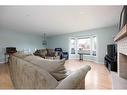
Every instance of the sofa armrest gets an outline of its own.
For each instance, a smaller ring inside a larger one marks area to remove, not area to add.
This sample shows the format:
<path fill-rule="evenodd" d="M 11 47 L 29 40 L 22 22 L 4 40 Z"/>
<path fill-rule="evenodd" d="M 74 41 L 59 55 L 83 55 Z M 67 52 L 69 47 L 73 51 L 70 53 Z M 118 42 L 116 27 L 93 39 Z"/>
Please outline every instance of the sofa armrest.
<path fill-rule="evenodd" d="M 91 68 L 89 65 L 85 65 L 87 66 L 84 66 L 74 72 L 64 79 L 56 88 L 57 89 L 70 89 L 83 88 L 78 86 L 80 86 L 82 81 L 85 81 L 85 77 L 87 73 Z M 85 83 L 84 86 L 85 88 Z"/>
<path fill-rule="evenodd" d="M 68 52 L 63 52 L 63 56 L 62 57 L 66 59 L 67 61 L 69 56 Z"/>

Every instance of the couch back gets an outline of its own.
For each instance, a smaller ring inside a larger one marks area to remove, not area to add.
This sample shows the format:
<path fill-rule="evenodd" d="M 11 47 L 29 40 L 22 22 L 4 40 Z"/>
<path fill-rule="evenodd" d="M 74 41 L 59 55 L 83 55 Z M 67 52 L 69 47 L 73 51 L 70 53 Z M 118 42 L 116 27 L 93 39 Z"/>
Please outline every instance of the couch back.
<path fill-rule="evenodd" d="M 44 69 L 40 69 L 40 68 L 32 64 L 31 63 L 24 60 L 22 59 L 24 58 L 20 58 L 12 55 L 10 58 L 9 63 L 10 63 L 9 65 L 11 78 L 15 88 L 20 89 L 51 89 L 56 88 L 57 84 L 58 86 L 58 81 L 51 75 L 45 70 Z"/>

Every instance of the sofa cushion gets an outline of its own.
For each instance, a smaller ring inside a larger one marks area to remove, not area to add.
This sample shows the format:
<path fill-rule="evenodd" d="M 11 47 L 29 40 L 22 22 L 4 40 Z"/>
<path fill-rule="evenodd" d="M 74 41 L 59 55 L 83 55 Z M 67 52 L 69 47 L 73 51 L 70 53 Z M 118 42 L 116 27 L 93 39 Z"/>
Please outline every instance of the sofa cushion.
<path fill-rule="evenodd" d="M 60 80 L 61 80 L 67 76 L 66 74 L 66 70 L 64 66 L 65 60 L 66 59 L 60 60 L 55 60 L 45 59 L 35 56 L 29 56 L 24 59 L 39 67 L 44 69 L 50 73 L 55 79 L 59 81 Z"/>
<path fill-rule="evenodd" d="M 41 49 L 40 51 L 40 55 L 42 58 L 46 58 L 45 57 L 47 54 L 47 50 L 45 49 Z"/>
<path fill-rule="evenodd" d="M 54 49 L 46 49 L 47 51 L 47 56 L 51 56 L 51 57 L 55 56 L 55 52 Z"/>
<path fill-rule="evenodd" d="M 39 56 L 43 58 L 45 58 L 45 57 L 47 54 L 47 50 L 45 49 L 39 49 L 41 50 L 36 50 L 33 54 L 37 56 Z"/>

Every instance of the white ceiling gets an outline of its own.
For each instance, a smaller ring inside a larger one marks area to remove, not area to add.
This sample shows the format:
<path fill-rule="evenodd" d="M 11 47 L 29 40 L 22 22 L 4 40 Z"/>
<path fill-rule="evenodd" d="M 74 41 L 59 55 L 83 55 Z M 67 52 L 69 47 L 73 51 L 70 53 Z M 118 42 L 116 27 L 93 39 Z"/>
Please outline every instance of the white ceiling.
<path fill-rule="evenodd" d="M 68 33 L 80 31 L 84 31 L 86 30 L 100 28 L 114 25 L 118 24 L 119 20 L 119 16 L 122 9 L 122 6 L 0 6 L 0 29 L 2 29 L 20 32 L 35 32 L 39 34 L 46 32 L 46 35 L 50 36 L 53 35 Z"/>

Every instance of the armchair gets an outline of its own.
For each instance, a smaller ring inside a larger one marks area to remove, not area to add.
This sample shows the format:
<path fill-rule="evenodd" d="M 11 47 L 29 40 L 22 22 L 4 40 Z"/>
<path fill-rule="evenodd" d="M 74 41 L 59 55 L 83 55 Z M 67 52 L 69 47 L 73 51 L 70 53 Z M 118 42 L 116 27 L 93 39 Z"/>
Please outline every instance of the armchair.
<path fill-rule="evenodd" d="M 63 52 L 62 48 L 55 48 L 55 51 L 58 52 L 59 57 L 60 55 L 60 59 L 66 58 L 65 59 L 67 60 L 69 55 L 68 52 Z"/>

